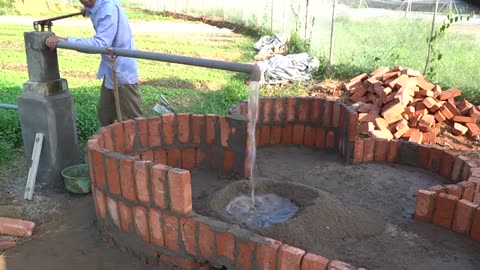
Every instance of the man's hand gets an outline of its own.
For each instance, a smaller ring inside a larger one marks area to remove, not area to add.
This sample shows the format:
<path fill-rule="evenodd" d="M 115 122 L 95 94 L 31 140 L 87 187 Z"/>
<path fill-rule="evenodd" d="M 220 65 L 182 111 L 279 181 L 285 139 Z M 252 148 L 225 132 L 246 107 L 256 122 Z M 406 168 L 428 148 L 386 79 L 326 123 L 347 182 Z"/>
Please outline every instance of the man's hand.
<path fill-rule="evenodd" d="M 52 51 L 55 50 L 56 46 L 56 43 L 60 41 L 67 41 L 67 39 L 62 37 L 55 36 L 51 36 L 46 40 L 46 44 Z"/>

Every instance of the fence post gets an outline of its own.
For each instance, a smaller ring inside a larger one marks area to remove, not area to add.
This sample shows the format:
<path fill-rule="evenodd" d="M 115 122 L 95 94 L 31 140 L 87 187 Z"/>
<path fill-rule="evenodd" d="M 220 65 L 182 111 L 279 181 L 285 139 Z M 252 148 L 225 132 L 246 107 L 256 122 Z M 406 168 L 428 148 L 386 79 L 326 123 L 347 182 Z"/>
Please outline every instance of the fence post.
<path fill-rule="evenodd" d="M 271 27 L 271 31 L 273 34 L 273 29 L 274 13 L 274 0 L 271 0 L 271 16 L 270 18 L 271 22 L 270 29 Z"/>

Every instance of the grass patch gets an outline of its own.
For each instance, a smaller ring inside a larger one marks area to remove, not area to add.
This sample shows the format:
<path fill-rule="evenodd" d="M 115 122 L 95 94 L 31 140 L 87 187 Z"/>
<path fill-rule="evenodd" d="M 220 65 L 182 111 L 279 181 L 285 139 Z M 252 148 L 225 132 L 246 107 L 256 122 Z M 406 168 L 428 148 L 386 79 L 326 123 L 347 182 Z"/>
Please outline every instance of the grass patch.
<path fill-rule="evenodd" d="M 226 114 L 229 107 L 247 96 L 247 88 L 244 82 L 246 76 L 231 72 L 174 64 L 142 60 L 138 60 L 139 69 L 140 89 L 145 112 L 147 116 L 154 114 L 152 107 L 159 99 L 160 94 L 164 95 L 172 104 L 177 112 L 211 113 Z M 61 77 L 67 79 L 74 101 L 79 139 L 83 144 L 99 127 L 96 110 L 101 81 L 96 79 L 96 73 L 100 59 L 100 55 L 89 55 L 67 50 L 59 50 L 58 54 Z M 210 35 L 200 34 L 195 38 L 188 36 L 164 36 L 140 33 L 135 36 L 137 49 L 142 50 L 224 60 L 243 62 L 250 60 L 254 53 L 251 45 L 255 40 L 237 35 L 214 40 Z M 0 67 L 0 103 L 6 103 L 17 104 L 16 97 L 21 94 L 23 85 L 28 79 L 26 69 L 26 58 L 24 49 L 23 32 L 32 30 L 30 25 L 3 24 L 0 36 Z M 0 109 L 0 152 L 9 153 L 11 149 L 20 148 L 22 144 L 21 133 L 17 112 Z M 94 33 L 92 27 L 78 27 L 56 26 L 55 33 L 60 36 L 91 37 Z M 0 157 L 0 161 L 8 160 L 8 154 Z"/>
<path fill-rule="evenodd" d="M 384 21 L 380 19 L 352 20 L 340 17 L 337 22 L 335 46 L 335 65 L 330 73 L 326 74 L 326 62 L 321 58 L 322 65 L 315 78 L 348 79 L 363 72 L 369 72 L 382 65 L 393 66 L 399 65 L 409 67 L 423 71 L 427 47 L 426 39 L 429 33 L 430 22 L 395 19 Z M 152 108 L 161 94 L 165 96 L 178 112 L 226 114 L 229 107 L 248 96 L 248 89 L 244 82 L 246 76 L 236 73 L 167 63 L 139 60 L 140 86 L 146 116 L 154 115 Z M 225 37 L 213 39 L 205 34 L 182 36 L 182 34 L 165 36 L 139 33 L 135 35 L 137 49 L 143 50 L 240 62 L 250 62 L 256 53 L 251 46 L 260 35 Z M 436 76 L 428 79 L 441 85 L 444 90 L 450 87 L 459 87 L 467 98 L 476 104 L 480 101 L 477 89 L 480 87 L 480 66 L 474 61 L 480 57 L 480 49 L 477 45 L 478 37 L 449 30 L 446 36 L 437 45 L 444 58 L 434 65 Z M 88 55 L 66 50 L 59 50 L 59 59 L 61 76 L 67 79 L 74 99 L 80 141 L 84 142 L 99 127 L 96 112 L 100 83 L 95 77 L 99 62 L 100 55 Z M 22 92 L 22 85 L 27 79 L 24 45 L 22 32 L 32 30 L 30 25 L 3 24 L 0 38 L 0 103 L 16 103 L 16 97 Z M 8 149 L 20 148 L 22 143 L 18 117 L 15 111 L 0 110 L 0 151 L 8 153 Z M 304 94 L 308 86 L 301 84 L 293 84 L 288 87 L 273 86 L 262 89 L 259 96 L 291 96 Z M 77 27 L 55 26 L 56 35 L 63 36 L 90 37 L 94 33 L 92 27 Z M 168 18 L 153 12 L 142 12 L 138 10 L 128 10 L 130 18 L 148 20 L 163 20 Z M 296 39 L 291 49 L 293 53 L 301 52 L 306 44 Z M 9 159 L 7 154 L 7 158 L 0 156 L 0 161 Z M 322 45 L 328 45 L 327 39 Z"/>

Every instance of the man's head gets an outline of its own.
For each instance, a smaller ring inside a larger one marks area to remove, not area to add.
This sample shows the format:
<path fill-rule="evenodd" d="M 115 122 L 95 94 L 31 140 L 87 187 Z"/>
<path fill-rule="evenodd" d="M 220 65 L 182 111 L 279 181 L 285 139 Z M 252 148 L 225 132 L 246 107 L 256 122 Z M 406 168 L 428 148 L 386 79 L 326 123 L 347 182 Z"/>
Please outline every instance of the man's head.
<path fill-rule="evenodd" d="M 96 0 L 80 0 L 80 1 L 82 4 L 83 5 L 88 8 L 93 8 L 93 7 L 95 4 Z"/>

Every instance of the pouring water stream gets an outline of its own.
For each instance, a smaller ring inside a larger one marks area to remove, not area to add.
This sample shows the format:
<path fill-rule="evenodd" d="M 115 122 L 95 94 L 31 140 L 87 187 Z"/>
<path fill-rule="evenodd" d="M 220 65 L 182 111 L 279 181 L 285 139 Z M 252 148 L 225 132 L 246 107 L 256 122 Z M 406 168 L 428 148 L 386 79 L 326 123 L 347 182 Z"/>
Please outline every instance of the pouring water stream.
<path fill-rule="evenodd" d="M 251 152 L 249 153 L 250 157 L 250 175 L 251 197 L 251 201 L 253 209 L 254 211 L 255 207 L 255 187 L 254 170 L 256 159 L 256 138 L 255 134 L 258 115 L 258 107 L 259 87 L 259 83 L 255 81 L 250 83 L 250 89 L 248 105 L 248 117 L 250 126 L 248 135 L 251 142 Z"/>

